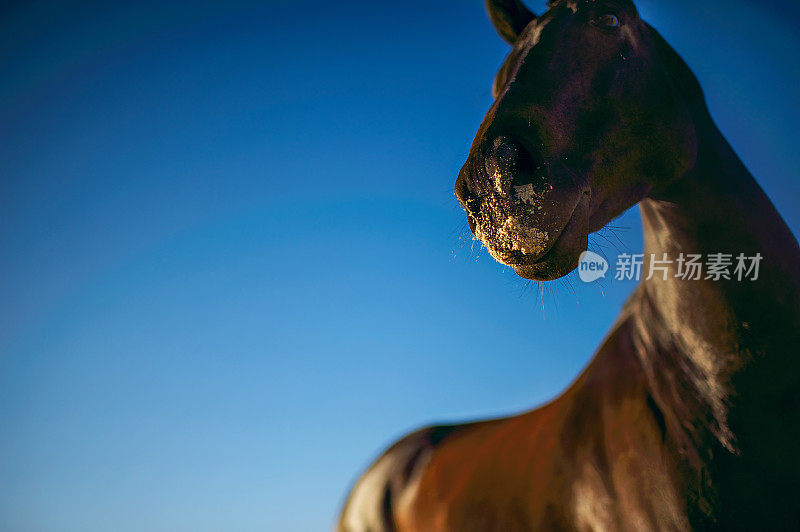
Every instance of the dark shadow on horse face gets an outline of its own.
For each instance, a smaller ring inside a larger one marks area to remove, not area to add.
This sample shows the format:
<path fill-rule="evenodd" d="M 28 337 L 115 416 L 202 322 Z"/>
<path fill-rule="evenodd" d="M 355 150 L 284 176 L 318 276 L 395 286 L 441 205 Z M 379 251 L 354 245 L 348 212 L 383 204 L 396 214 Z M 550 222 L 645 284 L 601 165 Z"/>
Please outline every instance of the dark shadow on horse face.
<path fill-rule="evenodd" d="M 651 192 L 682 176 L 693 166 L 697 150 L 690 101 L 703 96 L 693 75 L 661 37 L 640 19 L 631 1 L 559 0 L 551 3 L 547 12 L 536 19 L 518 0 L 488 0 L 489 13 L 499 33 L 514 46 L 494 80 L 494 102 L 483 121 L 456 183 L 456 196 L 466 210 L 471 231 L 499 262 L 512 266 L 520 277 L 538 280 L 552 280 L 573 271 L 587 246 L 588 236 Z"/>

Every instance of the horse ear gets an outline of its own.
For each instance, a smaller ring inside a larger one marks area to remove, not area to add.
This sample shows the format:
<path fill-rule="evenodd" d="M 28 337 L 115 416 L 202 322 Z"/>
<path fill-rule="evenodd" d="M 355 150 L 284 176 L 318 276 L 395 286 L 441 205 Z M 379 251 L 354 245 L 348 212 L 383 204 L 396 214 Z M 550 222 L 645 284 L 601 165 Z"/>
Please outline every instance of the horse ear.
<path fill-rule="evenodd" d="M 492 22 L 497 31 L 508 43 L 513 44 L 522 31 L 536 16 L 524 6 L 520 0 L 486 0 L 487 8 Z"/>

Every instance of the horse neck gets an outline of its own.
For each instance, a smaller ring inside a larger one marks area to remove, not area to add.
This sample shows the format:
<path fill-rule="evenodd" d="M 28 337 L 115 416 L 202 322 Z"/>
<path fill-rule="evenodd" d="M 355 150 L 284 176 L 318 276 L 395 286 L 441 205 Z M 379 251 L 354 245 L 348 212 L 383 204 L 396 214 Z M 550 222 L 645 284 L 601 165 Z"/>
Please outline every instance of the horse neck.
<path fill-rule="evenodd" d="M 738 254 L 750 257 L 761 256 L 757 280 L 693 280 L 675 278 L 677 264 L 673 264 L 665 281 L 659 271 L 641 283 L 634 305 L 635 343 L 655 398 L 682 447 L 700 449 L 707 445 L 702 442 L 709 437 L 735 453 L 770 420 L 763 412 L 773 410 L 776 402 L 785 401 L 800 383 L 795 356 L 800 340 L 800 285 L 800 250 L 793 235 L 760 187 L 710 120 L 706 132 L 700 135 L 696 166 L 683 178 L 641 202 L 645 247 L 644 273 L 648 274 L 650 258 L 674 260 L 682 254 L 701 254 L 705 263 L 710 254 L 729 253 L 735 266 Z"/>

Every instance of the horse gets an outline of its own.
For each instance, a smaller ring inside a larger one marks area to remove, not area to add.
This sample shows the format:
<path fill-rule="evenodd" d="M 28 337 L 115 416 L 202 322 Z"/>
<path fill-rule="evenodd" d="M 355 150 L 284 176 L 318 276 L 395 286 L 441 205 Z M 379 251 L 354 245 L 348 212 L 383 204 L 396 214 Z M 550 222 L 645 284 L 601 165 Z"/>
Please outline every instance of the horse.
<path fill-rule="evenodd" d="M 800 328 L 800 248 L 787 225 L 713 122 L 698 81 L 683 60 L 639 14 L 631 0 L 553 0 L 538 18 L 518 0 L 487 0 L 490 19 L 511 50 L 493 82 L 493 100 L 455 183 L 455 195 L 466 212 L 470 230 L 496 260 L 513 268 L 518 276 L 543 282 L 573 272 L 587 248 L 587 237 L 638 202 L 644 235 L 643 277 L 590 363 L 563 394 L 543 406 L 519 415 L 464 424 L 431 426 L 408 435 L 387 449 L 355 483 L 338 522 L 338 531 L 697 530 L 796 530 L 800 522 L 800 406 L 798 399 Z M 682 255 L 760 258 L 757 278 L 728 275 L 684 277 Z"/>

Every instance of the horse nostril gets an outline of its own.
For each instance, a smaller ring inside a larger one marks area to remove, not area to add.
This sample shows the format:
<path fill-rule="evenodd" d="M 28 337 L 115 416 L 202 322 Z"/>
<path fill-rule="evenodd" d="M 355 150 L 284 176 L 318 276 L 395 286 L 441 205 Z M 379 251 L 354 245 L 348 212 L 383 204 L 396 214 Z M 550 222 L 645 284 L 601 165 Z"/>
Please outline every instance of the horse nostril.
<path fill-rule="evenodd" d="M 546 187 L 547 181 L 544 164 L 538 161 L 518 142 L 506 136 L 498 136 L 493 143 L 485 158 L 484 164 L 488 176 L 492 181 L 498 193 L 506 195 L 510 193 L 512 186 L 517 187 L 528 185 L 532 185 L 537 193 L 541 191 Z"/>
<path fill-rule="evenodd" d="M 550 183 L 544 163 L 532 163 L 526 171 L 517 173 L 514 177 L 512 184 L 515 187 L 524 187 L 530 185 L 535 193 L 541 193 L 551 189 Z"/>

